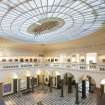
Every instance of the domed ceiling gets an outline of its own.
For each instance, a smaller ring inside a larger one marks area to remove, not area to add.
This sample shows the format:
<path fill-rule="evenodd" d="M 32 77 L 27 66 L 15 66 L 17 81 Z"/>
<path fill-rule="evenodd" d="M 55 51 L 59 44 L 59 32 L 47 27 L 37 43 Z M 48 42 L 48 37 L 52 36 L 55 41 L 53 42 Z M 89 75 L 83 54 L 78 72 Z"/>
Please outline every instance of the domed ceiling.
<path fill-rule="evenodd" d="M 105 0 L 0 0 L 0 37 L 5 37 L 14 40 L 23 42 L 36 43 L 41 44 L 56 43 L 63 42 L 80 38 L 96 31 L 102 27 L 105 22 Z"/>

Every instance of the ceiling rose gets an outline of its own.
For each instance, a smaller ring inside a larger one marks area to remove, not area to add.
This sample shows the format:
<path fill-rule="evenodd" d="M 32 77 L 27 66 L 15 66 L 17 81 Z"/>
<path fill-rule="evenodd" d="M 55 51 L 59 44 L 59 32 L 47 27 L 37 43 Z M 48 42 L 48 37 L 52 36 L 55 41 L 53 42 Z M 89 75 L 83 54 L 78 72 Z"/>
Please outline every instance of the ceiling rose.
<path fill-rule="evenodd" d="M 105 22 L 105 0 L 1 0 L 0 3 L 0 37 L 4 37 L 19 41 L 26 42 L 43 44 L 52 43 L 57 43 L 76 39 L 80 38 L 98 30 L 98 29 L 102 27 Z"/>

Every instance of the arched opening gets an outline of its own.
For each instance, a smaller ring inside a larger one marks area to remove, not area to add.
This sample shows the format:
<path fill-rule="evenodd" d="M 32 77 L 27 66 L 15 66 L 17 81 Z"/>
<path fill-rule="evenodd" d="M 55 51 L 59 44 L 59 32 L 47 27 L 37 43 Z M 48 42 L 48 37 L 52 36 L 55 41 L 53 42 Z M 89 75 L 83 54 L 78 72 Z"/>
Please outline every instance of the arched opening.
<path fill-rule="evenodd" d="M 96 92 L 96 81 L 90 76 L 89 75 L 83 75 L 79 78 L 79 92 L 82 92 L 83 90 L 82 90 L 83 86 L 85 87 L 86 95 L 88 95 L 89 93 L 95 93 Z M 85 84 L 83 85 L 83 84 Z M 85 85 L 85 86 L 84 85 Z"/>
<path fill-rule="evenodd" d="M 52 74 L 52 86 L 58 89 L 59 89 L 61 88 L 60 84 L 61 85 L 60 83 L 61 79 L 61 73 L 57 71 L 53 71 Z"/>
<path fill-rule="evenodd" d="M 74 75 L 72 73 L 66 72 L 64 75 L 64 85 L 67 92 L 65 93 L 72 93 L 73 89 L 74 89 L 75 85 L 76 84 Z"/>
<path fill-rule="evenodd" d="M 66 72 L 64 75 L 64 84 L 67 85 L 68 83 L 68 78 L 71 77 L 72 79 L 72 85 L 75 85 L 75 78 L 73 74 L 71 73 Z"/>

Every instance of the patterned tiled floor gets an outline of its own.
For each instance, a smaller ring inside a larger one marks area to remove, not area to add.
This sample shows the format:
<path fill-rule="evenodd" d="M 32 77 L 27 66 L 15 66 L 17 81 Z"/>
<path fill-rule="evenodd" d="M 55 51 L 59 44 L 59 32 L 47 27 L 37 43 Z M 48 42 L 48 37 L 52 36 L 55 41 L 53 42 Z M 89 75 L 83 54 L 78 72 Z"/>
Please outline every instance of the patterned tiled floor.
<path fill-rule="evenodd" d="M 75 105 L 75 92 L 74 92 L 71 94 L 67 94 L 66 88 L 65 91 L 64 97 L 60 97 L 60 90 L 53 89 L 53 92 L 51 93 L 47 90 L 49 89 L 41 90 L 37 89 L 35 93 L 31 93 L 26 95 L 22 95 L 20 98 L 18 94 L 8 96 L 4 97 L 4 102 L 5 100 L 6 105 L 37 105 L 38 100 L 39 101 L 43 101 L 41 102 L 45 105 Z M 85 99 L 84 100 L 80 98 L 80 100 L 79 98 L 80 104 L 78 105 L 96 105 L 96 101 L 94 95 L 91 95 L 89 96 Z"/>

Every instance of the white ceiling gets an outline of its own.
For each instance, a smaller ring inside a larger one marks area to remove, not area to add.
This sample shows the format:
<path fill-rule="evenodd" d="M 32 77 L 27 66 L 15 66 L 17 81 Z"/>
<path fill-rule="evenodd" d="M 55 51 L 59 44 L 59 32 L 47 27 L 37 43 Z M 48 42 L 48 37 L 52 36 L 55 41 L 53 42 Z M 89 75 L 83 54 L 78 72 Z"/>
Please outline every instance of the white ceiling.
<path fill-rule="evenodd" d="M 6 38 L 17 41 L 33 43 L 45 44 L 52 43 L 56 43 L 63 42 L 80 38 L 96 31 L 103 26 L 103 23 L 105 23 L 105 0 L 0 0 L 0 37 Z M 27 28 L 35 22 L 37 23 L 40 20 L 42 20 L 46 18 L 50 18 L 51 17 L 56 17 L 61 18 L 65 21 L 65 25 L 57 30 L 53 32 L 50 32 L 42 35 L 36 35 L 36 36 L 27 32 Z"/>

